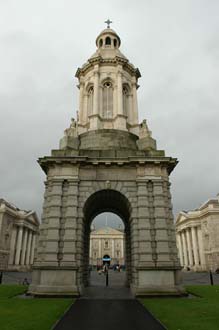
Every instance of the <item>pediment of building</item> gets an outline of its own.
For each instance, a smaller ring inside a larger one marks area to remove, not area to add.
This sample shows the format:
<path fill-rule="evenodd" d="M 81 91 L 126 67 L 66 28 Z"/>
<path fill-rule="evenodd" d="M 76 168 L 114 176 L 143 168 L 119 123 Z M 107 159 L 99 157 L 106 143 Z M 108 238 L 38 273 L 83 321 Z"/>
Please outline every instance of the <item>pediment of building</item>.
<path fill-rule="evenodd" d="M 92 235 L 101 235 L 99 236 L 106 235 L 123 235 L 124 233 L 122 231 L 114 229 L 115 228 L 107 227 L 102 227 L 104 228 L 100 228 L 91 232 Z"/>

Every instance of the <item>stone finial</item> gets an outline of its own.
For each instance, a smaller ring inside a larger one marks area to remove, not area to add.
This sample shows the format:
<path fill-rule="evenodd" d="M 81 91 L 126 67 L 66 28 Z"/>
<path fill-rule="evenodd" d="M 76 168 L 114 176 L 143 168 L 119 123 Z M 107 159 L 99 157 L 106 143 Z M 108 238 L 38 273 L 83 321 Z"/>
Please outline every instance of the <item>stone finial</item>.
<path fill-rule="evenodd" d="M 142 138 L 151 137 L 151 132 L 148 128 L 146 119 L 144 119 L 142 123 L 139 126 L 139 136 L 140 140 Z"/>
<path fill-rule="evenodd" d="M 65 136 L 77 137 L 78 136 L 77 131 L 77 123 L 74 118 L 71 118 L 71 123 L 69 129 L 68 127 L 65 131 L 64 130 Z"/>

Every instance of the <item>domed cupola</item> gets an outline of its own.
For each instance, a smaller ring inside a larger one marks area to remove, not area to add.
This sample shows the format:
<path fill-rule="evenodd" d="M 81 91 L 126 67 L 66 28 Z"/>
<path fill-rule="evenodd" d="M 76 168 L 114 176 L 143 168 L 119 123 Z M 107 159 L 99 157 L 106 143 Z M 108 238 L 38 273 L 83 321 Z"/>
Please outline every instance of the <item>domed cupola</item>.
<path fill-rule="evenodd" d="M 96 44 L 97 48 L 104 48 L 109 49 L 109 48 L 113 49 L 121 47 L 120 46 L 121 42 L 120 38 L 115 31 L 109 28 L 105 29 L 100 33 L 96 39 Z"/>
<path fill-rule="evenodd" d="M 138 78 L 141 76 L 139 70 L 132 65 L 129 61 L 121 52 L 119 48 L 121 44 L 120 38 L 116 32 L 109 27 L 109 21 L 107 21 L 108 26 L 100 33 L 96 39 L 97 50 L 82 67 L 77 69 L 76 76 L 79 80 L 80 98 L 79 106 L 78 131 L 79 135 L 89 131 L 101 129 L 114 129 L 126 131 L 139 135 L 137 98 Z"/>

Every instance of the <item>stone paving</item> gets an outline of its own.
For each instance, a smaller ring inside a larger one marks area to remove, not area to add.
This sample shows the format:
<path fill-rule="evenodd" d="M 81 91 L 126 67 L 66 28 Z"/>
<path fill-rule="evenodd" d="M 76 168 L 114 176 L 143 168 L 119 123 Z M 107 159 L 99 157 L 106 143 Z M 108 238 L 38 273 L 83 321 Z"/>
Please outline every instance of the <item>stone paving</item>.
<path fill-rule="evenodd" d="M 198 273 L 192 272 L 188 271 L 190 272 L 182 272 L 183 284 L 184 285 L 210 285 L 210 276 L 208 272 L 202 272 Z M 213 273 L 213 280 L 215 285 L 219 285 L 219 274 Z"/>
<path fill-rule="evenodd" d="M 103 330 L 115 330 L 119 329 L 132 330 L 165 330 L 166 328 L 150 314 L 144 306 L 140 302 L 135 299 L 106 299 L 102 300 L 82 299 L 78 299 L 70 308 L 57 324 L 54 328 L 54 330 Z"/>
<path fill-rule="evenodd" d="M 183 284 L 186 285 L 206 285 L 210 284 L 210 278 L 209 273 L 205 272 L 196 273 L 191 271 L 187 272 L 182 272 Z M 28 282 L 31 283 L 31 272 L 3 272 L 3 276 L 2 283 L 5 284 L 22 284 L 25 278 L 27 278 Z M 115 288 L 124 287 L 126 272 L 115 272 L 110 270 L 109 279 L 109 288 Z M 105 287 L 105 278 L 104 274 L 98 275 L 97 271 L 91 271 L 91 288 L 94 292 L 94 288 L 98 289 L 98 287 Z M 213 273 L 214 284 L 219 285 L 219 274 Z"/>
<path fill-rule="evenodd" d="M 31 282 L 32 275 L 31 272 L 17 272 L 13 271 L 15 272 L 3 272 L 2 283 L 5 284 L 23 284 L 25 278 L 27 279 L 28 283 L 32 283 Z"/>
<path fill-rule="evenodd" d="M 86 288 L 85 289 L 83 293 L 82 299 L 134 299 L 133 295 L 131 293 L 129 288 L 125 286 L 126 277 L 126 273 L 122 271 L 121 272 L 110 270 L 109 271 L 109 279 L 108 286 L 106 286 L 106 275 L 102 273 L 103 274 L 100 274 L 96 271 L 92 271 L 90 275 L 90 286 Z"/>

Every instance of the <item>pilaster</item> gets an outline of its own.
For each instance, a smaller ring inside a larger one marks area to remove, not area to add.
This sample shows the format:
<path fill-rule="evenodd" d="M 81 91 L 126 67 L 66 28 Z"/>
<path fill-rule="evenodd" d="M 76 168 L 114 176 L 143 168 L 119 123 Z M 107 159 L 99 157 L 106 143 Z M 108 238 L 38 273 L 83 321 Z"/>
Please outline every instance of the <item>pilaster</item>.
<path fill-rule="evenodd" d="M 17 230 L 17 226 L 14 226 L 12 230 L 11 240 L 10 245 L 10 250 L 9 261 L 9 265 L 13 265 L 14 264 L 15 248 L 16 244 Z"/>
<path fill-rule="evenodd" d="M 138 218 L 135 222 L 136 230 L 136 237 L 134 245 L 134 249 L 136 256 L 136 265 L 141 266 L 150 267 L 154 265 L 152 253 L 153 249 L 154 241 L 152 244 L 152 238 L 151 236 L 153 228 L 153 200 L 151 197 L 152 191 L 150 190 L 150 186 L 146 180 L 140 180 L 140 178 L 137 182 L 137 198 Z"/>
<path fill-rule="evenodd" d="M 21 261 L 21 265 L 24 265 L 25 263 L 25 259 L 27 247 L 27 237 L 28 229 L 24 227 L 24 231 L 23 242 L 22 246 Z"/>
<path fill-rule="evenodd" d="M 188 266 L 188 258 L 187 251 L 186 240 L 185 231 L 182 231 L 182 237 L 183 247 L 184 263 L 184 268 L 187 268 Z"/>
<path fill-rule="evenodd" d="M 77 179 L 68 179 L 67 187 L 66 185 L 65 189 L 66 189 L 64 197 L 64 201 L 65 205 L 63 205 L 62 222 L 63 237 L 62 238 L 63 245 L 62 250 L 62 259 L 60 265 L 76 265 L 77 259 L 76 251 L 77 231 L 78 204 L 78 192 L 79 194 L 78 185 L 79 183 Z"/>
<path fill-rule="evenodd" d="M 136 79 L 135 77 L 133 82 L 132 80 L 132 103 L 133 101 L 132 106 L 133 119 L 132 124 L 134 125 L 138 124 L 139 120 L 138 122 L 138 110 L 137 93 L 137 86 Z"/>
<path fill-rule="evenodd" d="M 198 239 L 199 249 L 200 258 L 201 268 L 202 270 L 206 270 L 206 264 L 204 252 L 203 245 L 202 231 L 200 226 L 198 227 L 197 228 Z"/>
<path fill-rule="evenodd" d="M 36 239 L 36 233 L 33 233 L 32 240 L 31 248 L 30 259 L 30 265 L 32 265 L 34 260 L 35 245 Z"/>
<path fill-rule="evenodd" d="M 18 233 L 16 248 L 15 261 L 15 265 L 19 265 L 20 263 L 21 247 L 22 241 L 23 231 L 23 227 L 21 226 L 19 226 Z"/>
<path fill-rule="evenodd" d="M 30 264 L 30 255 L 31 251 L 32 235 L 32 231 L 28 230 L 28 235 L 27 244 L 27 248 L 26 259 L 25 263 L 28 267 Z"/>
<path fill-rule="evenodd" d="M 197 234 L 196 227 L 192 226 L 194 227 L 191 227 L 192 241 L 193 251 L 195 266 L 196 269 L 198 269 L 199 265 L 199 260 L 198 249 Z"/>
<path fill-rule="evenodd" d="M 183 256 L 182 243 L 182 239 L 181 232 L 179 232 L 175 235 L 177 236 L 178 244 L 179 253 L 180 261 L 181 266 L 183 266 Z"/>
<path fill-rule="evenodd" d="M 189 266 L 192 267 L 193 265 L 193 260 L 192 251 L 191 240 L 189 228 L 187 228 L 186 231 L 187 244 L 188 250 L 188 256 Z"/>

